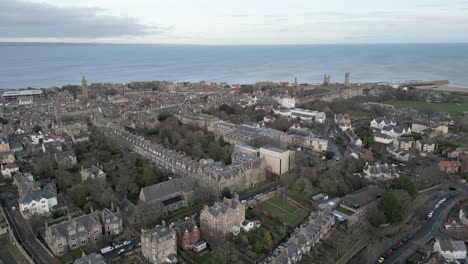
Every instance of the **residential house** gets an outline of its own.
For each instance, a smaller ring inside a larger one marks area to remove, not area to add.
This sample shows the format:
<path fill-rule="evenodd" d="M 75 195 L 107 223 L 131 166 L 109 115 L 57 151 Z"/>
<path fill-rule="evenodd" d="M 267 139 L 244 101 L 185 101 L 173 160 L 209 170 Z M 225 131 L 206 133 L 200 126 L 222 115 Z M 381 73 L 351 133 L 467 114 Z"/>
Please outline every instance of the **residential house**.
<path fill-rule="evenodd" d="M 0 164 L 9 163 L 11 163 L 15 161 L 14 151 L 5 151 L 0 153 Z"/>
<path fill-rule="evenodd" d="M 53 206 L 57 205 L 57 190 L 55 184 L 50 183 L 40 190 L 33 190 L 29 191 L 18 199 L 19 209 L 24 218 L 28 218 L 33 215 L 47 215 L 51 211 Z"/>
<path fill-rule="evenodd" d="M 451 263 L 454 262 L 458 263 L 458 260 L 465 262 L 467 257 L 467 250 L 465 245 L 463 241 L 457 241 L 441 239 L 440 240 L 436 240 L 434 243 L 434 247 L 433 251 L 438 253 L 442 255 L 442 256 L 446 261 Z"/>
<path fill-rule="evenodd" d="M 349 116 L 349 114 L 335 114 L 334 120 L 335 118 L 335 123 L 339 126 L 342 131 L 345 131 L 351 128 L 351 120 Z"/>
<path fill-rule="evenodd" d="M 394 139 L 394 146 L 398 149 L 404 151 L 408 151 L 414 148 L 416 142 L 415 141 L 413 137 L 400 137 Z"/>
<path fill-rule="evenodd" d="M 460 153 L 458 157 L 459 161 L 460 159 L 461 165 L 461 172 L 468 172 L 468 154 L 466 153 Z"/>
<path fill-rule="evenodd" d="M 140 202 L 151 204 L 156 204 L 166 213 L 176 210 L 183 207 L 187 207 L 193 204 L 193 200 L 194 186 L 195 184 L 193 178 L 189 176 L 184 178 L 177 178 L 149 186 L 141 189 L 139 197 Z"/>
<path fill-rule="evenodd" d="M 438 136 L 447 134 L 448 132 L 448 125 L 444 123 L 434 122 L 417 121 L 412 123 L 412 127 L 411 128 L 413 132 L 418 133 L 424 134 L 427 138 L 431 139 Z"/>
<path fill-rule="evenodd" d="M 69 169 L 76 165 L 77 163 L 77 159 L 74 150 L 67 150 L 69 151 L 59 152 L 55 153 L 54 156 L 57 163 L 59 167 L 67 169 Z"/>
<path fill-rule="evenodd" d="M 392 137 L 392 138 L 396 138 L 406 134 L 411 134 L 411 128 L 409 128 L 405 129 L 404 127 L 393 125 L 383 127 L 380 131 L 380 133 L 388 135 Z"/>
<path fill-rule="evenodd" d="M 115 205 L 111 204 L 111 209 L 105 208 L 101 211 L 101 220 L 103 227 L 105 235 L 106 234 L 110 236 L 120 235 L 123 231 L 123 222 L 122 217 L 120 213 L 120 209 L 114 210 L 114 206 Z"/>
<path fill-rule="evenodd" d="M 380 143 L 387 144 L 387 145 L 392 143 L 393 141 L 393 137 L 386 134 L 381 133 L 377 133 L 375 134 L 374 135 L 374 141 Z"/>
<path fill-rule="evenodd" d="M 399 177 L 398 171 L 395 165 L 388 165 L 387 163 L 383 164 L 379 164 L 371 165 L 367 162 L 362 172 L 363 173 L 359 174 L 371 182 L 375 182 L 391 180 Z"/>
<path fill-rule="evenodd" d="M 46 222 L 45 235 L 45 241 L 54 254 L 58 256 L 62 256 L 67 252 L 72 251 L 83 246 L 93 246 L 102 238 L 102 226 L 98 212 L 93 212 L 61 223 L 50 226 L 48 226 Z"/>
<path fill-rule="evenodd" d="M 439 169 L 447 173 L 455 173 L 459 172 L 461 166 L 461 162 L 458 160 L 451 161 L 445 160 L 447 161 L 443 161 L 439 162 Z"/>
<path fill-rule="evenodd" d="M 12 178 L 12 174 L 19 171 L 19 167 L 15 164 L 17 163 L 8 163 L 4 164 L 1 164 L 1 172 L 3 177 L 6 178 L 10 179 Z"/>
<path fill-rule="evenodd" d="M 200 240 L 201 232 L 194 219 L 191 219 L 187 221 L 183 221 L 179 220 L 179 221 L 175 223 L 175 226 L 177 238 L 177 245 L 182 249 L 188 249 L 192 248 L 193 244 L 194 244 Z"/>
<path fill-rule="evenodd" d="M 217 202 L 212 206 L 210 207 L 206 205 L 200 214 L 200 220 L 201 230 L 204 236 L 213 240 L 219 239 L 223 239 L 231 232 L 235 233 L 239 231 L 241 226 L 245 219 L 245 204 L 241 203 L 238 198 L 234 198 L 230 199 L 224 198 L 222 202 Z"/>
<path fill-rule="evenodd" d="M 371 121 L 370 126 L 371 128 L 380 129 L 381 129 L 386 126 L 396 126 L 397 124 L 395 120 L 396 119 L 391 118 L 381 117 L 377 118 L 376 118 Z"/>
<path fill-rule="evenodd" d="M 105 264 L 107 263 L 104 258 L 101 254 L 93 253 L 86 255 L 74 261 L 73 264 Z"/>
<path fill-rule="evenodd" d="M 466 207 L 461 209 L 460 208 L 459 214 L 459 218 L 462 224 L 463 223 L 464 225 L 468 225 L 468 207 Z"/>
<path fill-rule="evenodd" d="M 436 141 L 432 140 L 417 140 L 415 144 L 416 151 L 417 150 L 421 152 L 435 152 L 437 149 L 438 145 Z"/>
<path fill-rule="evenodd" d="M 152 229 L 146 230 L 142 229 L 141 236 L 141 245 L 142 253 L 148 262 L 156 264 L 169 263 L 177 263 L 177 245 L 176 230 L 167 228 L 163 225 L 158 225 Z"/>
<path fill-rule="evenodd" d="M 92 164 L 91 168 L 84 169 L 82 168 L 80 172 L 81 176 L 83 182 L 87 180 L 95 180 L 93 179 L 105 180 L 107 174 L 102 171 L 102 166 L 100 167 L 93 165 Z"/>
<path fill-rule="evenodd" d="M 10 145 L 8 140 L 6 136 L 0 136 L 0 153 L 2 152 L 6 152 L 10 151 Z"/>

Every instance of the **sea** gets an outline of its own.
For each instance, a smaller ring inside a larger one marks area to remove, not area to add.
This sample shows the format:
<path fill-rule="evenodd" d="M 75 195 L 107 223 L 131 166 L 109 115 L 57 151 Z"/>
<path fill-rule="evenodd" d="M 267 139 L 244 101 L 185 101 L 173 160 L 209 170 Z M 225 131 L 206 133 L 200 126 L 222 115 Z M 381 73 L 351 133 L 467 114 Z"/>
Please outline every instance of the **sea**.
<path fill-rule="evenodd" d="M 124 83 L 139 81 L 164 80 L 178 82 L 186 81 L 195 82 L 202 80 L 209 82 L 222 82 L 248 84 L 260 81 L 293 82 L 295 78 L 301 83 L 322 83 L 324 74 L 331 74 L 331 82 L 343 82 L 345 73 L 349 71 L 351 82 L 397 82 L 415 80 L 449 80 L 451 85 L 468 87 L 468 44 L 360 44 L 338 45 L 289 45 L 235 46 L 183 45 L 117 44 L 28 43 L 0 43 L 0 89 L 23 88 L 46 88 L 71 84 L 80 84 L 82 75 L 85 75 L 89 83 L 103 82 Z"/>

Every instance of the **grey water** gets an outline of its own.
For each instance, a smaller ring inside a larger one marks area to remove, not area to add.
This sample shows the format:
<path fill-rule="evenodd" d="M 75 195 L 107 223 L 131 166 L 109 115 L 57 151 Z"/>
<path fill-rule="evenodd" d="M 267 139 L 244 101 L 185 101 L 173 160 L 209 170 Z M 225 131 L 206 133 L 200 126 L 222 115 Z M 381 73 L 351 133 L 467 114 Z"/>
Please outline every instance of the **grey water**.
<path fill-rule="evenodd" d="M 125 83 L 135 81 L 161 80 L 174 81 L 197 81 L 239 83 L 254 83 L 258 81 L 280 81 L 293 82 L 296 76 L 300 83 L 315 83 L 322 82 L 324 74 L 331 74 L 331 82 L 343 82 L 346 71 L 351 73 L 351 82 L 392 82 L 412 80 L 449 80 L 451 85 L 468 87 L 468 44 L 378 44 L 322 45 L 278 45 L 256 46 L 222 46 L 123 44 L 78 44 L 56 43 L 0 43 L 0 88 L 44 88 L 80 83 L 83 73 L 90 83 L 101 82 Z"/>

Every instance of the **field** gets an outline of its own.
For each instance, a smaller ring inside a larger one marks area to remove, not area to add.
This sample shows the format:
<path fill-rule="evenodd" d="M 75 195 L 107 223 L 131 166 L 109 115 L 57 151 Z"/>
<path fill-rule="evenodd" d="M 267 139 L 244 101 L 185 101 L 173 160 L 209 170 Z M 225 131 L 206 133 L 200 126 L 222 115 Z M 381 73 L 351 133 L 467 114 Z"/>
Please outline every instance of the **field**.
<path fill-rule="evenodd" d="M 286 201 L 279 198 L 274 197 L 262 203 L 262 208 L 273 216 L 281 220 L 282 222 L 292 226 L 296 225 L 299 222 L 307 215 L 307 212 L 303 209 L 295 206 Z"/>
<path fill-rule="evenodd" d="M 11 264 L 25 264 L 29 263 L 16 246 L 10 241 L 6 235 L 4 235 L 0 237 L 0 263 Z"/>
<path fill-rule="evenodd" d="M 468 111 L 468 105 L 449 103 L 432 103 L 420 101 L 388 101 L 384 103 L 390 104 L 394 106 L 399 109 L 404 108 L 411 108 L 419 111 L 422 110 L 431 110 L 435 112 L 447 112 L 452 115 L 461 115 L 464 111 Z"/>

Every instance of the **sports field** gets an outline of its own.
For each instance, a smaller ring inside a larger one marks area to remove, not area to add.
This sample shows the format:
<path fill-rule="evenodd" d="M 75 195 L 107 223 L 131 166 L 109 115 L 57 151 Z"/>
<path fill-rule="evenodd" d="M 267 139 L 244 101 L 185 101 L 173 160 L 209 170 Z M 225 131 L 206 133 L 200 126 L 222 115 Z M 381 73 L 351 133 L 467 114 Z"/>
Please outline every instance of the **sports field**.
<path fill-rule="evenodd" d="M 270 213 L 275 217 L 276 217 L 286 224 L 293 226 L 303 219 L 307 214 L 307 213 L 304 209 L 297 207 L 286 201 L 279 198 L 274 197 L 262 203 L 262 208 L 266 211 Z"/>

